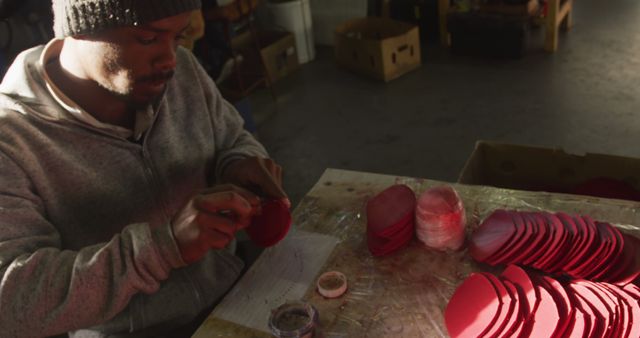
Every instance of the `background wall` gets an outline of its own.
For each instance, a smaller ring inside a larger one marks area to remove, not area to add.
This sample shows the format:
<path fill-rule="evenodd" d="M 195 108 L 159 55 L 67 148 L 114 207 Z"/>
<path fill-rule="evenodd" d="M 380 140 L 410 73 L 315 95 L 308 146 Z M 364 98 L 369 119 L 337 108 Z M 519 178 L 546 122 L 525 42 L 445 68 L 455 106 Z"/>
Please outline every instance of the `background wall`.
<path fill-rule="evenodd" d="M 51 2 L 40 0 L 20 0 L 13 6 L 8 6 L 6 0 L 0 0 L 0 8 L 16 8 L 10 12 L 8 17 L 0 18 L 0 77 L 3 76 L 6 69 L 16 55 L 22 51 L 31 47 L 47 42 L 53 37 L 52 26 L 52 21 Z"/>

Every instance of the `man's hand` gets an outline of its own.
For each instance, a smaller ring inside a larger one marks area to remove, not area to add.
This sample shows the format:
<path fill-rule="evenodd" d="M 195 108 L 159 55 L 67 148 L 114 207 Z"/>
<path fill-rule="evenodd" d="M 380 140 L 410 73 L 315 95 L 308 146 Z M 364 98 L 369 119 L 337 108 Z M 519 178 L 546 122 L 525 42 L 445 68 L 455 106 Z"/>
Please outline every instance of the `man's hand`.
<path fill-rule="evenodd" d="M 253 191 L 257 194 L 272 198 L 282 200 L 289 208 L 291 205 L 287 195 L 282 188 L 282 167 L 277 164 L 271 159 L 256 157 L 250 157 L 241 160 L 237 160 L 228 165 L 223 174 L 222 178 L 223 182 L 230 183 L 247 188 Z"/>
<path fill-rule="evenodd" d="M 254 194 L 246 190 L 233 185 L 228 184 L 214 187 L 205 191 L 194 197 L 179 211 L 172 221 L 172 229 L 184 261 L 188 264 L 198 261 L 211 249 L 220 249 L 226 247 L 234 238 L 236 232 L 247 227 L 253 215 L 260 212 L 260 199 Z"/>

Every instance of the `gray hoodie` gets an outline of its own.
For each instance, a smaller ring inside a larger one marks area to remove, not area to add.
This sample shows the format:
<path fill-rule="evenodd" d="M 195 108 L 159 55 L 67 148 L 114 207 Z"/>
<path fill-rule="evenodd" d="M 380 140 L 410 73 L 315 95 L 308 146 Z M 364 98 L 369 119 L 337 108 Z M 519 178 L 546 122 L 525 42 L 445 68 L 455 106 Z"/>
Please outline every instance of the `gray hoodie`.
<path fill-rule="evenodd" d="M 100 336 L 138 331 L 150 327 L 171 327 L 186 323 L 202 310 L 212 305 L 235 281 L 242 267 L 242 262 L 227 250 L 211 251 L 198 263 L 185 267 L 170 227 L 171 218 L 196 192 L 214 184 L 222 168 L 232 160 L 246 156 L 267 156 L 265 150 L 243 127 L 243 121 L 235 109 L 221 97 L 215 85 L 188 51 L 179 48 L 177 69 L 161 100 L 150 108 L 150 123 L 139 142 L 132 142 L 107 127 L 88 123 L 74 114 L 53 95 L 45 80 L 41 56 L 46 47 L 40 46 L 24 52 L 17 57 L 0 86 L 0 337 L 40 337 L 68 332 L 77 337 Z"/>

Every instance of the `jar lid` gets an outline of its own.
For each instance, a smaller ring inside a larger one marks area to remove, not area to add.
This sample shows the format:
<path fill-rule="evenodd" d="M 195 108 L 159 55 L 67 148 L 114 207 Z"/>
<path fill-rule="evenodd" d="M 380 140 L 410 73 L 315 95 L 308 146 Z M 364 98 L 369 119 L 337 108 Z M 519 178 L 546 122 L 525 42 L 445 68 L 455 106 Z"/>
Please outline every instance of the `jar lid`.
<path fill-rule="evenodd" d="M 339 297 L 344 294 L 347 289 L 347 280 L 346 276 L 342 273 L 337 271 L 331 271 L 325 273 L 321 275 L 317 282 L 317 288 L 319 293 L 323 296 L 327 298 L 335 298 Z"/>

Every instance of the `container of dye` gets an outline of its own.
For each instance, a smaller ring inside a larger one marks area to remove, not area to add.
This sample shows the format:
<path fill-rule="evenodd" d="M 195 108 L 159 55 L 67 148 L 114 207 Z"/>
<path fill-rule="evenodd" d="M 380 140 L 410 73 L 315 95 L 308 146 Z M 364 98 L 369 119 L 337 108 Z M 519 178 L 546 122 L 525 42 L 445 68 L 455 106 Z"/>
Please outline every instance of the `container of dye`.
<path fill-rule="evenodd" d="M 269 327 L 272 334 L 279 338 L 314 338 L 319 318 L 317 309 L 311 304 L 303 302 L 291 302 L 284 304 L 273 310 L 269 319 Z"/>

